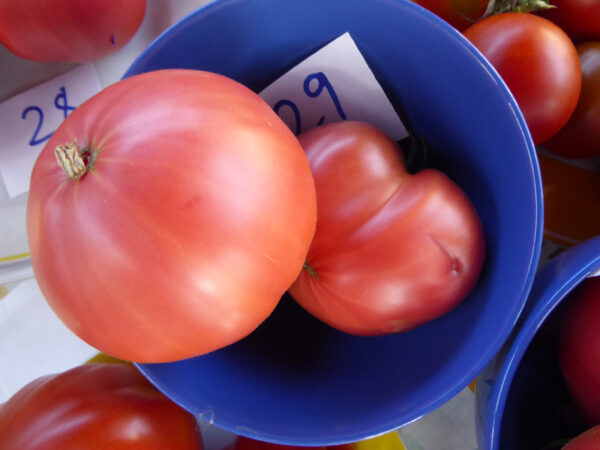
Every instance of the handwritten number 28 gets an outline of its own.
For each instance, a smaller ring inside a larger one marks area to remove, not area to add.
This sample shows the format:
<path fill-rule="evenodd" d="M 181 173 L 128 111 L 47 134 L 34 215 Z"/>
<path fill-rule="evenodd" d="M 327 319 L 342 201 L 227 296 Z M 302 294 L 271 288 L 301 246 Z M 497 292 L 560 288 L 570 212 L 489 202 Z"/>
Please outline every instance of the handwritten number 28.
<path fill-rule="evenodd" d="M 30 106 L 24 109 L 22 113 L 22 119 L 26 119 L 29 114 L 32 113 L 37 117 L 37 124 L 33 133 L 32 137 L 29 142 L 29 146 L 35 146 L 47 140 L 52 136 L 53 131 L 42 137 L 39 136 L 44 120 L 44 115 L 43 111 L 40 107 L 33 105 L 35 106 Z M 75 107 L 68 105 L 65 86 L 61 86 L 57 95 L 54 100 L 54 104 L 55 108 L 63 111 L 64 119 L 68 116 L 69 112 L 75 109 Z"/>
<path fill-rule="evenodd" d="M 331 83 L 323 72 L 311 73 L 306 77 L 303 83 L 303 90 L 308 97 L 314 98 L 319 96 L 325 89 L 331 99 L 335 107 L 338 114 L 342 120 L 346 120 L 346 115 L 342 107 L 338 97 Z M 299 109 L 295 103 L 288 99 L 283 99 L 276 102 L 273 108 L 278 115 L 282 107 L 288 107 L 291 111 L 294 117 L 295 125 L 295 134 L 300 134 L 302 131 L 301 115 Z M 314 80 L 318 81 L 315 90 L 311 89 L 311 82 Z M 325 120 L 325 116 L 322 116 L 316 125 L 322 125 Z"/>

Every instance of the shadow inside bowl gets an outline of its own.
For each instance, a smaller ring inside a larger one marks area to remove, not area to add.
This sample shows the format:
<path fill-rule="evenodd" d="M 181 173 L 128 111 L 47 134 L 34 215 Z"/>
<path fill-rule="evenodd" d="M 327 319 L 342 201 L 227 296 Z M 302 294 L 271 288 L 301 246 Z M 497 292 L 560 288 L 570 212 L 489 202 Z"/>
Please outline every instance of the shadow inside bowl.
<path fill-rule="evenodd" d="M 561 302 L 539 330 L 526 351 L 513 379 L 502 418 L 499 446 L 501 450 L 559 448 L 561 446 L 549 447 L 552 443 L 562 442 L 563 446 L 566 441 L 589 428 L 576 410 L 566 386 L 559 365 L 557 355 L 558 332 L 564 310 L 568 302 Z"/>

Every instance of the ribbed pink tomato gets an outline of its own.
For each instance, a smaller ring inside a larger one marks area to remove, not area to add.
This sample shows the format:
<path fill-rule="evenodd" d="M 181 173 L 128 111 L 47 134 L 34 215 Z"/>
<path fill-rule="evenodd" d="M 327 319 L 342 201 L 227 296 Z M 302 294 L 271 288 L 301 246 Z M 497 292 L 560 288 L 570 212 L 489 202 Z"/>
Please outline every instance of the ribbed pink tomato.
<path fill-rule="evenodd" d="M 452 309 L 463 300 L 476 284 L 484 261 L 485 249 L 483 228 L 476 210 L 464 192 L 439 170 L 425 169 L 412 176 L 406 170 L 402 153 L 395 143 L 378 129 L 361 122 L 338 122 L 314 128 L 298 136 L 312 166 L 317 192 L 318 217 L 316 233 L 310 248 L 303 273 L 290 289 L 290 294 L 309 312 L 335 328 L 355 335 L 374 335 L 405 331 L 438 317 Z"/>

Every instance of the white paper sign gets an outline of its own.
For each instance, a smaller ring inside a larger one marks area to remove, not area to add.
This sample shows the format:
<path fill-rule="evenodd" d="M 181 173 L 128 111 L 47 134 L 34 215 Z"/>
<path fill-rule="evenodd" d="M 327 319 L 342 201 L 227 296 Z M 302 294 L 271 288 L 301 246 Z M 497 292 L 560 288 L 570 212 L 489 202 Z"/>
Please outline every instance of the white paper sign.
<path fill-rule="evenodd" d="M 317 125 L 344 120 L 364 121 L 378 128 L 396 141 L 408 136 L 406 129 L 349 33 L 345 33 L 307 58 L 263 90 L 260 95 L 275 111 L 296 135 Z"/>
<path fill-rule="evenodd" d="M 61 372 L 82 364 L 98 354 L 98 350 L 90 346 L 76 336 L 61 322 L 50 308 L 41 293 L 35 279 L 30 279 L 19 284 L 5 297 L 0 300 L 0 404 L 5 401 L 21 388 L 31 381 L 41 376 Z"/>
<path fill-rule="evenodd" d="M 31 171 L 37 157 L 52 134 L 72 110 L 102 89 L 93 64 L 85 64 L 0 103 L 0 174 L 10 197 L 14 197 L 28 191 Z"/>

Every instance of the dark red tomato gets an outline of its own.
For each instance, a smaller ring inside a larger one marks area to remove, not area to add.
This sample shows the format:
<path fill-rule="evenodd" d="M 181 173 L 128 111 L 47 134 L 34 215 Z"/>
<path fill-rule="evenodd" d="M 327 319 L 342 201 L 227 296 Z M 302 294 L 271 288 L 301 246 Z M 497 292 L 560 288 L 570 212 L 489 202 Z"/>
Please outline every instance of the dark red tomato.
<path fill-rule="evenodd" d="M 440 17 L 460 31 L 464 30 L 481 18 L 487 9 L 488 0 L 412 0 L 416 3 L 429 10 Z"/>
<path fill-rule="evenodd" d="M 38 378 L 25 386 L 0 407 L 0 450 L 107 450 L 153 450 L 202 450 L 202 439 L 198 424 L 194 416 L 175 404 L 155 388 L 131 364 L 90 364 L 77 367 L 62 373 Z"/>
<path fill-rule="evenodd" d="M 587 430 L 575 437 L 566 444 L 561 450 L 596 450 L 600 449 L 600 425 L 591 428 Z"/>
<path fill-rule="evenodd" d="M 146 10 L 146 0 L 40 0 L 30 1 L 0 0 L 0 42 L 16 55 L 26 59 L 45 62 L 90 62 L 122 48 L 134 36 L 141 24 Z"/>
<path fill-rule="evenodd" d="M 262 441 L 252 439 L 242 436 L 237 436 L 231 444 L 227 446 L 225 450 L 312 450 L 326 450 L 328 447 L 309 447 L 293 446 Z M 346 450 L 341 448 L 340 448 L 340 450 Z"/>
<path fill-rule="evenodd" d="M 309 163 L 296 137 L 259 95 L 228 77 L 196 70 L 172 69 L 146 73 L 117 82 L 82 104 L 66 118 L 39 155 L 32 172 L 27 209 L 27 224 L 32 266 L 42 293 L 59 318 L 79 337 L 102 352 L 124 360 L 140 362 L 164 362 L 188 358 L 219 349 L 248 335 L 266 319 L 301 271 L 316 225 L 316 194 Z"/>
<path fill-rule="evenodd" d="M 600 424 L 600 277 L 592 277 L 584 280 L 569 296 L 559 335 L 558 348 L 558 354 L 561 370 L 574 403 L 581 414 L 582 418 L 591 426 Z"/>
<path fill-rule="evenodd" d="M 411 176 L 406 170 L 402 153 L 394 142 L 374 127 L 361 122 L 338 122 L 314 128 L 300 135 L 299 139 L 308 157 L 316 183 L 318 215 L 316 232 L 308 254 L 303 273 L 289 290 L 292 296 L 313 315 L 337 329 L 357 335 L 374 335 L 405 331 L 444 314 L 461 302 L 476 284 L 484 259 L 484 236 L 481 223 L 475 209 L 463 191 L 440 171 L 428 169 Z"/>
<path fill-rule="evenodd" d="M 577 42 L 588 40 L 600 40 L 600 0 L 549 0 L 550 4 L 557 7 L 539 12 L 540 15 L 552 21 L 564 30 L 571 38 Z"/>
<path fill-rule="evenodd" d="M 568 36 L 557 26 L 551 22 L 534 14 L 510 12 L 494 15 L 486 18 L 468 28 L 464 34 L 483 54 L 497 70 L 513 94 L 523 114 L 535 143 L 539 144 L 549 139 L 563 127 L 575 109 L 581 91 L 581 71 L 576 48 Z"/>
<path fill-rule="evenodd" d="M 574 112 L 564 127 L 548 141 L 543 144 L 546 149 L 562 157 L 573 159 L 588 158 L 600 156 L 600 41 L 581 43 L 577 45 L 581 65 L 582 77 L 582 87 L 579 101 Z"/>

